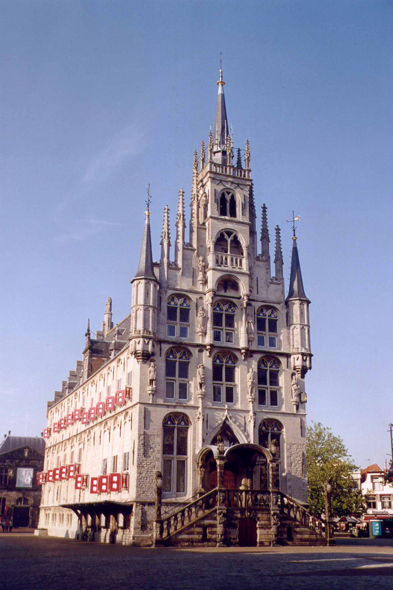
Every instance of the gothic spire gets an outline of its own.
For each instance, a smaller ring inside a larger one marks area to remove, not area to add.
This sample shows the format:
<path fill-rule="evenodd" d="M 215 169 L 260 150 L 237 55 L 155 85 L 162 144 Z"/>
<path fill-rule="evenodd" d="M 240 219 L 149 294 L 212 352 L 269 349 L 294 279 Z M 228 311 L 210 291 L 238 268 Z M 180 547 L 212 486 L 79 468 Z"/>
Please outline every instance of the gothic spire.
<path fill-rule="evenodd" d="M 237 159 L 236 168 L 241 170 L 242 169 L 241 152 L 240 148 L 238 148 L 237 153 Z"/>
<path fill-rule="evenodd" d="M 275 229 L 275 260 L 274 258 L 275 266 L 275 276 L 276 280 L 281 280 L 283 277 L 283 259 L 281 241 L 281 235 L 279 226 L 277 225 Z"/>
<path fill-rule="evenodd" d="M 262 215 L 261 236 L 262 260 L 269 260 L 269 242 L 270 242 L 268 226 L 267 211 L 266 203 L 262 205 Z"/>
<path fill-rule="evenodd" d="M 138 267 L 136 274 L 134 278 L 145 278 L 157 280 L 153 269 L 152 246 L 151 241 L 150 216 L 149 208 L 150 204 L 150 194 L 148 191 L 147 210 L 145 213 L 145 223 L 140 256 Z"/>
<path fill-rule="evenodd" d="M 186 225 L 185 220 L 185 216 L 184 195 L 184 191 L 182 187 L 179 191 L 177 216 L 176 225 L 180 225 L 181 224 L 184 228 Z"/>
<path fill-rule="evenodd" d="M 161 238 L 161 245 L 165 242 L 169 243 L 169 246 L 171 243 L 170 238 L 170 234 L 169 213 L 169 208 L 167 204 L 164 208 L 163 224 Z"/>
<path fill-rule="evenodd" d="M 297 237 L 294 235 L 292 239 L 293 241 L 291 264 L 291 269 L 289 285 L 288 295 L 286 300 L 293 299 L 301 299 L 309 301 L 305 293 L 303 283 L 301 270 L 299 256 L 297 246 Z"/>
<path fill-rule="evenodd" d="M 213 137 L 214 147 L 214 151 L 223 151 L 226 147 L 226 140 L 228 133 L 228 124 L 225 100 L 224 89 L 225 82 L 223 80 L 223 71 L 221 67 L 219 80 L 217 83 L 218 87 L 218 91 L 215 120 Z"/>
<path fill-rule="evenodd" d="M 200 165 L 201 171 L 205 166 L 205 144 L 203 140 L 201 144 L 200 161 Z"/>

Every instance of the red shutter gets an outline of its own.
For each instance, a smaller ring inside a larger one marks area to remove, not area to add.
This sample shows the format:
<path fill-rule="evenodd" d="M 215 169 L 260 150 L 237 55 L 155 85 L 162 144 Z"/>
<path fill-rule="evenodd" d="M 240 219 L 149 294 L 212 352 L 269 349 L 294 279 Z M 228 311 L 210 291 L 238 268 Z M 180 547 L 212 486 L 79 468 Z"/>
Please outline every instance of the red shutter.
<path fill-rule="evenodd" d="M 77 489 L 81 490 L 83 485 L 83 475 L 76 475 L 75 480 L 75 489 Z"/>
<path fill-rule="evenodd" d="M 107 411 L 110 411 L 114 409 L 115 407 L 115 398 L 114 396 L 110 396 L 106 398 L 106 407 Z"/>
<path fill-rule="evenodd" d="M 108 492 L 108 483 L 109 483 L 108 479 L 109 479 L 107 475 L 101 475 L 99 478 L 99 482 L 98 487 L 99 493 L 104 493 Z"/>
<path fill-rule="evenodd" d="M 129 489 L 129 474 L 127 473 L 123 473 L 122 476 L 122 489 Z"/>
<path fill-rule="evenodd" d="M 80 464 L 75 464 L 75 472 L 76 474 L 80 474 L 80 466 L 81 468 Z"/>
<path fill-rule="evenodd" d="M 113 473 L 109 474 L 109 490 L 111 491 L 118 492 L 120 491 L 121 475 L 118 473 Z"/>
<path fill-rule="evenodd" d="M 76 474 L 75 464 L 72 464 L 68 465 L 68 478 L 74 478 Z"/>
<path fill-rule="evenodd" d="M 74 421 L 73 416 L 72 412 L 71 414 L 70 412 L 67 416 L 67 425 L 72 425 Z"/>
<path fill-rule="evenodd" d="M 53 471 L 53 477 L 54 481 L 59 481 L 60 479 L 60 468 L 55 468 Z"/>
<path fill-rule="evenodd" d="M 89 417 L 88 412 L 83 412 L 82 415 L 82 424 L 86 425 L 87 424 L 89 423 Z"/>
<path fill-rule="evenodd" d="M 65 419 L 63 418 L 61 418 L 59 422 L 59 429 L 64 429 L 66 425 L 65 423 Z"/>
<path fill-rule="evenodd" d="M 82 475 L 83 481 L 82 479 L 82 484 L 83 488 L 84 488 L 88 487 L 89 475 Z"/>
<path fill-rule="evenodd" d="M 126 399 L 132 399 L 132 387 L 130 386 L 126 386 L 125 391 L 125 395 Z"/>
<path fill-rule="evenodd" d="M 96 417 L 96 409 L 95 407 L 91 407 L 88 412 L 88 416 L 90 421 L 94 420 Z"/>
<path fill-rule="evenodd" d="M 43 438 L 46 438 L 44 439 L 48 438 L 48 430 L 46 427 L 43 431 Z"/>
<path fill-rule="evenodd" d="M 43 472 L 42 471 L 41 477 L 42 475 L 42 482 L 43 484 L 46 483 L 47 479 L 47 473 Z"/>
<path fill-rule="evenodd" d="M 53 479 L 53 470 L 48 470 L 47 475 L 47 482 L 51 482 L 55 481 Z"/>
<path fill-rule="evenodd" d="M 97 494 L 98 492 L 98 484 L 99 478 L 97 477 L 91 477 L 90 484 L 90 493 L 94 493 Z"/>
<path fill-rule="evenodd" d="M 75 411 L 74 409 L 73 415 L 74 421 L 78 421 L 81 420 L 82 414 L 82 410 L 80 409 L 76 409 Z"/>
<path fill-rule="evenodd" d="M 105 402 L 101 402 L 103 401 L 99 402 L 98 402 L 96 406 L 96 414 L 97 416 L 101 416 L 105 415 L 106 410 L 106 406 Z"/>
<path fill-rule="evenodd" d="M 59 431 L 59 427 L 57 422 L 56 421 L 53 425 L 53 431 L 54 433 L 58 433 Z"/>
<path fill-rule="evenodd" d="M 61 466 L 60 469 L 60 479 L 63 480 L 68 479 L 68 471 L 67 466 Z"/>
<path fill-rule="evenodd" d="M 38 472 L 37 475 L 37 485 L 42 485 L 42 478 L 43 474 L 42 472 Z"/>
<path fill-rule="evenodd" d="M 115 395 L 115 401 L 116 405 L 124 405 L 124 404 L 126 400 L 125 394 L 125 390 L 118 390 Z"/>

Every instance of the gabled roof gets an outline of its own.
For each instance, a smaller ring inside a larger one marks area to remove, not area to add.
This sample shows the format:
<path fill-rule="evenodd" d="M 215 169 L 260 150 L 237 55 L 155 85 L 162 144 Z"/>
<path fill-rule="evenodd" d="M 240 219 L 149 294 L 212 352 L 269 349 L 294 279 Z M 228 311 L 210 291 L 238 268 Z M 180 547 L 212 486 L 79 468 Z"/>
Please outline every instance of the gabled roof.
<path fill-rule="evenodd" d="M 0 446 L 0 454 L 8 453 L 17 449 L 28 447 L 33 449 L 42 454 L 44 454 L 45 450 L 45 440 L 41 437 L 32 437 L 10 436 L 8 435 L 1 441 Z"/>

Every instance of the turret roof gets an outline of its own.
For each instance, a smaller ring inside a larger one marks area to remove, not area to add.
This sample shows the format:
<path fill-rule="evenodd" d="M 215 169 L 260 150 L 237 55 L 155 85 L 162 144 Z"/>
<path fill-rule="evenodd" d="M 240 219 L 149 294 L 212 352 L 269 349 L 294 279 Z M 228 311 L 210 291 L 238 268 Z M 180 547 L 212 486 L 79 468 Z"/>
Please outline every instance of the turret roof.
<path fill-rule="evenodd" d="M 145 224 L 142 242 L 140 257 L 138 267 L 136 274 L 134 278 L 147 278 L 156 280 L 153 267 L 152 248 L 151 240 L 150 217 L 150 212 L 148 211 L 144 214 L 146 215 Z"/>
<path fill-rule="evenodd" d="M 299 256 L 297 246 L 297 238 L 293 237 L 293 243 L 291 265 L 291 270 L 287 300 L 292 299 L 303 299 L 309 301 L 305 293 L 302 278 Z"/>

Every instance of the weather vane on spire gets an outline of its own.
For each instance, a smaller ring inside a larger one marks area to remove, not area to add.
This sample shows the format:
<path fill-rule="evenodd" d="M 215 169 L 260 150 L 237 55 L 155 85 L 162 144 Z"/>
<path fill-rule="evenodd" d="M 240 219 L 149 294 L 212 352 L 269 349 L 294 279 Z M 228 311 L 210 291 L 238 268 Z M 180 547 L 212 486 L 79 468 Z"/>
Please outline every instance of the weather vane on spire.
<path fill-rule="evenodd" d="M 222 52 L 220 52 L 220 70 L 222 70 Z"/>
<path fill-rule="evenodd" d="M 145 201 L 147 208 L 147 213 L 150 214 L 150 207 L 151 199 L 150 188 L 150 184 L 149 182 L 147 189 L 147 194 L 148 196 L 146 201 Z"/>
<path fill-rule="evenodd" d="M 288 223 L 292 223 L 293 238 L 291 239 L 295 240 L 297 239 L 296 235 L 296 231 L 297 227 L 296 228 L 295 222 L 300 220 L 300 216 L 295 216 L 294 211 L 292 211 L 292 218 L 291 220 L 287 220 Z"/>

